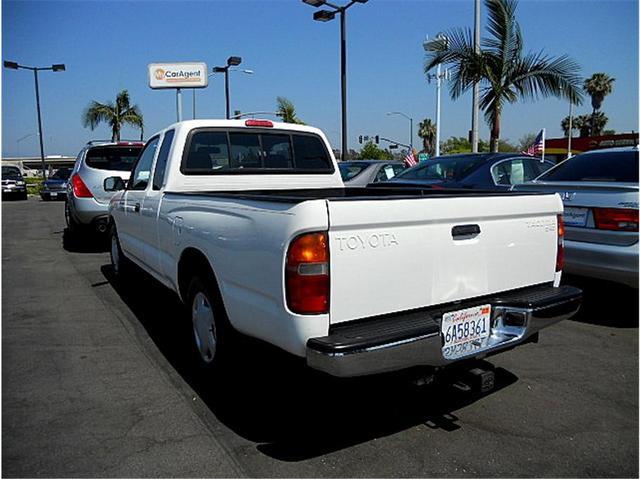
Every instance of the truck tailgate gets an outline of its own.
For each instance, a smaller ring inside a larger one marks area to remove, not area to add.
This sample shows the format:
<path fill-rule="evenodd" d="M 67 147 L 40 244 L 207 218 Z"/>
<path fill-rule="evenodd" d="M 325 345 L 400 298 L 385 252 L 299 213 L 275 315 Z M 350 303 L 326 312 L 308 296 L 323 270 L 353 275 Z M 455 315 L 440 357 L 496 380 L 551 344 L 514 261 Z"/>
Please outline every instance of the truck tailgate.
<path fill-rule="evenodd" d="M 327 200 L 329 219 L 331 293 L 330 320 L 335 323 L 429 306 L 495 293 L 554 280 L 557 243 L 557 214 L 562 213 L 562 203 L 557 195 L 486 196 L 468 195 L 457 197 L 443 195 L 439 197 L 400 199 Z"/>

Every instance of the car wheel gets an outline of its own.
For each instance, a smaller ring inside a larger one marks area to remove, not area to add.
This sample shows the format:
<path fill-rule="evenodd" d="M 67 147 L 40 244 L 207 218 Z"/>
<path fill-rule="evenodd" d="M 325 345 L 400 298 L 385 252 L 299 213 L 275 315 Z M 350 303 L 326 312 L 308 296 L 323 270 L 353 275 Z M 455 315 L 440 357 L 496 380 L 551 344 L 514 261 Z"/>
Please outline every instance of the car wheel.
<path fill-rule="evenodd" d="M 201 277 L 197 276 L 192 279 L 189 287 L 188 300 L 189 313 L 191 320 L 195 350 L 200 360 L 200 365 L 207 369 L 218 369 L 228 358 L 234 331 L 229 323 L 220 297 L 213 284 L 212 274 Z"/>
<path fill-rule="evenodd" d="M 120 280 L 129 276 L 131 268 L 130 262 L 124 255 L 121 248 L 115 225 L 112 225 L 109 235 L 110 239 L 110 257 L 112 269 L 115 276 Z"/>
<path fill-rule="evenodd" d="M 65 203 L 65 208 L 64 212 L 65 216 L 65 220 L 68 228 L 70 232 L 78 232 L 78 230 L 80 230 L 81 225 L 74 219 L 70 211 L 69 204 L 67 200 Z"/>

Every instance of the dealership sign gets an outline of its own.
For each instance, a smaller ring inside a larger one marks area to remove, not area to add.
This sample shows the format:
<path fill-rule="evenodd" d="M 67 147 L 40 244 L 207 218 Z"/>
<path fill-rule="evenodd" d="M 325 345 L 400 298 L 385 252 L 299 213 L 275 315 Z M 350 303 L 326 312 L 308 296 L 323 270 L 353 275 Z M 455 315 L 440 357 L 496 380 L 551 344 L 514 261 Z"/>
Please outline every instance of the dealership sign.
<path fill-rule="evenodd" d="M 149 82 L 149 86 L 153 89 L 174 88 L 205 88 L 208 84 L 208 73 L 206 63 L 200 62 L 182 62 L 178 63 L 153 63 L 148 65 Z"/>

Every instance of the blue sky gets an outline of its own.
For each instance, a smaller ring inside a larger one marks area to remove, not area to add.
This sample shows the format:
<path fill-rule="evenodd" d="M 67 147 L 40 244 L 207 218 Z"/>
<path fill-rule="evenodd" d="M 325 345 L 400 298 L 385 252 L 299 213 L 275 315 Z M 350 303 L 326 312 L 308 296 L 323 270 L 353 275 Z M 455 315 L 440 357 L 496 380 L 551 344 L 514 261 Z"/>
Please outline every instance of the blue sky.
<path fill-rule="evenodd" d="M 2 1 L 2 35 L 3 59 L 30 65 L 67 64 L 65 73 L 42 72 L 40 80 L 46 154 L 76 154 L 87 140 L 111 136 L 105 125 L 92 132 L 81 125 L 81 113 L 91 100 L 111 101 L 119 90 L 127 89 L 144 114 L 146 136 L 175 121 L 175 92 L 148 89 L 147 63 L 178 61 L 204 61 L 211 67 L 224 64 L 228 55 L 242 56 L 244 68 L 255 70 L 255 75 L 231 74 L 231 110 L 274 111 L 276 96 L 285 96 L 295 103 L 299 116 L 307 123 L 324 129 L 335 148 L 340 147 L 339 22 L 322 23 L 311 20 L 314 9 L 298 0 L 213 0 L 209 1 L 68 2 Z M 417 122 L 426 117 L 435 118 L 435 85 L 425 82 L 423 39 L 451 27 L 470 27 L 473 19 L 473 0 L 370 0 L 366 5 L 355 5 L 347 12 L 349 145 L 358 150 L 357 135 L 379 135 L 408 142 L 410 122 L 402 117 L 384 115 L 389 111 L 403 111 Z M 610 119 L 608 127 L 620 132 L 638 129 L 638 2 L 632 0 L 580 1 L 520 0 L 518 17 L 524 32 L 525 51 L 542 50 L 553 55 L 568 54 L 582 66 L 582 76 L 602 71 L 616 78 L 613 94 L 605 99 L 603 110 Z M 32 72 L 2 70 L 2 152 L 4 156 L 37 154 L 37 136 L 16 140 L 37 131 Z M 560 120 L 568 114 L 568 103 L 553 98 L 507 106 L 503 116 L 502 137 L 516 141 L 525 134 L 547 127 L 547 137 L 561 136 Z M 470 95 L 453 102 L 443 91 L 441 137 L 466 136 L 470 126 Z M 224 88 L 222 76 L 212 76 L 208 88 L 197 92 L 197 117 L 224 117 Z M 184 117 L 191 118 L 191 91 L 185 91 Z M 135 138 L 140 134 L 127 128 L 123 136 Z M 481 137 L 488 138 L 488 127 L 482 122 Z M 588 101 L 576 113 L 587 113 L 590 109 Z"/>

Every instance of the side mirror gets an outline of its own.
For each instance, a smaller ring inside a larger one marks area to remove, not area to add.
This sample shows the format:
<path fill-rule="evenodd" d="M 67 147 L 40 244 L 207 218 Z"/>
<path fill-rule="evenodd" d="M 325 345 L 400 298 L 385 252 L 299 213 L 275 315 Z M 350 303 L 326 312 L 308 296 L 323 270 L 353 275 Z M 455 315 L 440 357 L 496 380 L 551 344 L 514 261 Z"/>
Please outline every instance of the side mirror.
<path fill-rule="evenodd" d="M 110 192 L 115 192 L 120 191 L 125 189 L 125 182 L 121 177 L 115 176 L 113 177 L 109 177 L 104 180 L 103 185 L 105 191 Z"/>

